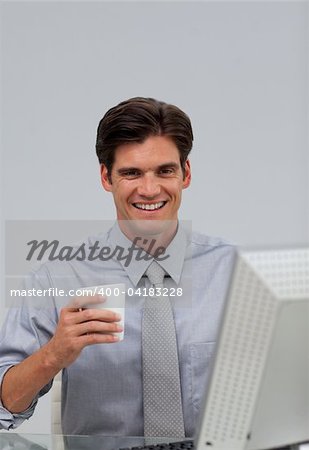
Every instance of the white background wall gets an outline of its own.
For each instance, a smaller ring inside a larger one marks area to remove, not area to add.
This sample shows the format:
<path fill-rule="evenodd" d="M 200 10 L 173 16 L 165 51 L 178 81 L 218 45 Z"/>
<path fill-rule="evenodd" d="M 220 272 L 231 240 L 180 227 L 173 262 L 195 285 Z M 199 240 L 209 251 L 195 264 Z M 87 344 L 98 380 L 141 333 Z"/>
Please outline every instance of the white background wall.
<path fill-rule="evenodd" d="M 97 124 L 107 109 L 124 99 L 138 95 L 155 97 L 178 105 L 191 116 L 195 138 L 191 160 L 193 173 L 193 184 L 184 194 L 181 218 L 193 220 L 193 227 L 207 234 L 221 235 L 240 244 L 254 246 L 291 245 L 309 242 L 309 198 L 308 113 L 309 97 L 308 4 L 304 2 L 52 2 L 24 2 L 1 3 L 2 29 L 1 39 L 2 49 L 1 75 L 2 95 L 2 157 L 3 219 L 110 219 L 114 217 L 113 200 L 101 189 L 94 147 Z M 48 399 L 45 399 L 32 423 L 22 426 L 20 430 L 45 432 L 48 428 Z"/>

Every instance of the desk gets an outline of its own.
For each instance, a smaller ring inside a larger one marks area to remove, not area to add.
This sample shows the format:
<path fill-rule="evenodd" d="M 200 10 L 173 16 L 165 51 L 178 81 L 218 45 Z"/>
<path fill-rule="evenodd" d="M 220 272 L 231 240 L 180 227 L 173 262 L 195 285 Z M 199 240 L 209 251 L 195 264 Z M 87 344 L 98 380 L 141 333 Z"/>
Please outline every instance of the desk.
<path fill-rule="evenodd" d="M 0 449 L 3 450 L 116 450 L 123 448 L 146 445 L 144 437 L 122 437 L 95 435 L 90 436 L 84 435 L 80 436 L 46 435 L 24 434 L 19 434 L 11 432 L 0 433 Z M 155 444 L 162 442 L 176 442 L 182 439 L 170 438 L 147 438 L 147 445 L 152 443 Z M 309 444 L 303 444 L 298 449 L 295 445 L 289 449 L 293 450 L 309 450 Z M 288 450 L 287 446 L 286 448 L 280 450 Z"/>
<path fill-rule="evenodd" d="M 124 437 L 122 436 L 116 437 L 97 435 L 88 436 L 84 435 L 65 436 L 61 435 L 47 435 L 25 434 L 20 434 L 12 432 L 4 432 L 0 434 L 0 449 L 3 450 L 118 450 L 116 449 L 145 445 L 145 441 L 144 437 Z M 151 443 L 156 444 L 160 442 L 176 442 L 182 440 L 181 438 L 147 438 L 147 446 Z"/>

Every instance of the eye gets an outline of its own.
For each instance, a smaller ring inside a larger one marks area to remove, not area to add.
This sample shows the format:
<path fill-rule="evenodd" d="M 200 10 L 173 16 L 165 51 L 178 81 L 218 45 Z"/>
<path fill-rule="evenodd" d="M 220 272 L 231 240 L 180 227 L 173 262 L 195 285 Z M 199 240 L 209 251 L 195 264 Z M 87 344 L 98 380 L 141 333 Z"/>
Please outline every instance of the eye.
<path fill-rule="evenodd" d="M 158 172 L 162 175 L 171 175 L 175 173 L 175 170 L 172 168 L 164 168 L 162 169 Z"/>
<path fill-rule="evenodd" d="M 122 176 L 124 176 L 126 178 L 133 178 L 138 176 L 139 175 L 139 171 L 137 170 L 132 169 L 122 172 Z"/>

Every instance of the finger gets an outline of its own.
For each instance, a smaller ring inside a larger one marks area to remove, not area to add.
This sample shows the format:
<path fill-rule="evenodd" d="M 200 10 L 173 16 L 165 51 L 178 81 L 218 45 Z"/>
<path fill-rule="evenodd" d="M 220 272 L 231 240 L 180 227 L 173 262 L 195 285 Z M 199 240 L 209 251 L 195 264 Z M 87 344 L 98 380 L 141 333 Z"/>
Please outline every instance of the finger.
<path fill-rule="evenodd" d="M 89 333 L 89 334 L 84 335 L 79 338 L 83 346 L 85 346 L 102 343 L 107 344 L 118 342 L 120 341 L 120 340 L 119 336 L 108 334 L 93 333 Z"/>
<path fill-rule="evenodd" d="M 76 330 L 77 335 L 80 335 L 96 333 L 108 334 L 115 333 L 119 333 L 123 331 L 123 327 L 120 325 L 116 323 L 111 323 L 96 321 L 87 321 L 89 322 L 84 322 L 76 326 Z"/>
<path fill-rule="evenodd" d="M 122 320 L 122 318 L 120 314 L 108 309 L 85 309 L 75 313 L 73 316 L 74 323 L 80 323 L 89 321 L 108 322 L 118 322 Z"/>
<path fill-rule="evenodd" d="M 97 321 L 102 323 L 107 322 L 118 322 L 122 320 L 121 315 L 111 310 L 105 309 L 91 309 L 79 310 L 67 308 L 63 308 L 60 313 L 59 324 L 65 327 L 71 327 L 76 325 L 82 323 L 90 321 Z"/>
<path fill-rule="evenodd" d="M 106 296 L 102 296 L 102 295 L 97 294 L 95 295 L 81 296 L 72 298 L 72 299 L 69 303 L 66 308 L 67 310 L 76 311 L 76 310 L 84 308 L 85 306 L 94 305 L 99 305 L 105 302 L 107 298 Z"/>

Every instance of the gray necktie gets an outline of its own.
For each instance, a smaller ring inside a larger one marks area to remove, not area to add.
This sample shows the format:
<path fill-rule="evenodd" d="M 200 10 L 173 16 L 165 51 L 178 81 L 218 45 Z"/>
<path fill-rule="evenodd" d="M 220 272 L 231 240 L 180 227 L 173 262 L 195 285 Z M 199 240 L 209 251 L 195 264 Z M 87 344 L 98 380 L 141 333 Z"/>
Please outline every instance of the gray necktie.
<path fill-rule="evenodd" d="M 176 336 L 173 315 L 169 297 L 158 294 L 157 296 L 146 298 L 143 315 L 142 338 L 144 414 L 144 436 L 171 436 L 184 437 L 184 429 L 178 359 Z M 163 282 L 165 270 L 154 260 L 147 270 L 146 274 L 154 288 L 163 289 Z"/>

